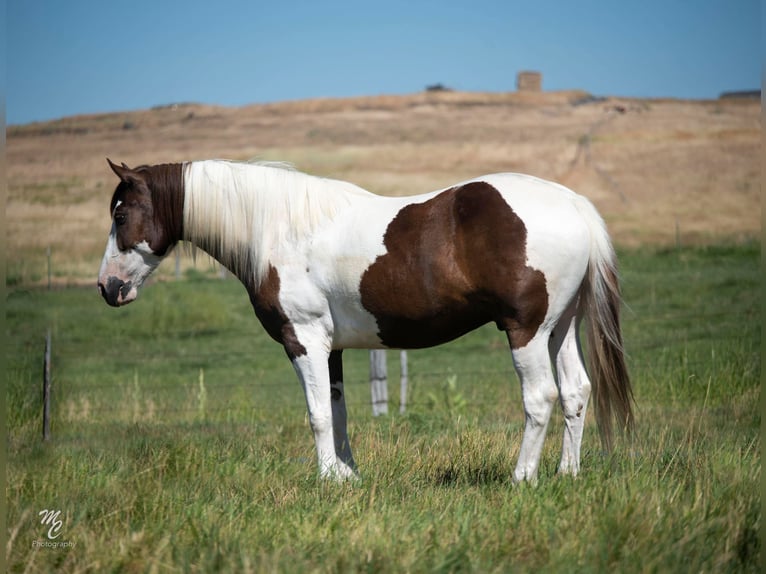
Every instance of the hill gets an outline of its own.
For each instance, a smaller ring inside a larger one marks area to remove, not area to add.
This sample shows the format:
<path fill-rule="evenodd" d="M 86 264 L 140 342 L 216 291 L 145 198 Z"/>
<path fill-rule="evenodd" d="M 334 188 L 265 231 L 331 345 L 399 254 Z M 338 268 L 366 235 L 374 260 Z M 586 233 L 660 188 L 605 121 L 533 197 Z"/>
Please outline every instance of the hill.
<path fill-rule="evenodd" d="M 296 101 L 233 108 L 187 103 L 130 112 L 72 117 L 7 128 L 8 228 L 8 266 L 10 283 L 32 283 L 43 280 L 47 248 L 53 253 L 55 280 L 66 282 L 93 281 L 109 227 L 107 205 L 116 181 L 104 158 L 131 165 L 211 158 L 285 160 L 302 171 L 352 181 L 376 193 L 404 195 L 428 191 L 489 172 L 516 171 L 556 180 L 591 198 L 604 216 L 618 245 L 704 243 L 750 238 L 760 234 L 760 101 L 749 99 L 696 101 L 595 98 L 581 91 L 538 93 L 495 93 L 425 92 L 411 95 Z"/>

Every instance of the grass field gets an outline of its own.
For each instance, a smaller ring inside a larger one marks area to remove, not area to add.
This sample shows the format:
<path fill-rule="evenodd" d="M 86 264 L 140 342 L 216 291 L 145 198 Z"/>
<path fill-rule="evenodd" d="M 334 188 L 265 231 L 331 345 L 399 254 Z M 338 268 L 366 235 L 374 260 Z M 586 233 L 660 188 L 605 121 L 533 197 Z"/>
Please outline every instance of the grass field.
<path fill-rule="evenodd" d="M 761 572 L 760 311 L 760 246 L 745 244 L 680 249 L 640 248 L 620 253 L 625 299 L 624 327 L 637 403 L 638 427 L 633 441 L 622 441 L 611 455 L 602 452 L 591 416 L 586 429 L 581 476 L 575 480 L 556 475 L 563 417 L 553 416 L 537 486 L 510 484 L 524 423 L 519 390 L 503 335 L 488 326 L 446 346 L 410 353 L 410 405 L 405 415 L 370 416 L 367 352 L 345 351 L 351 442 L 364 479 L 358 484 L 335 485 L 317 480 L 313 446 L 300 388 L 284 353 L 269 340 L 253 316 L 244 289 L 234 280 L 221 281 L 201 264 L 181 281 L 162 281 L 147 287 L 136 304 L 117 311 L 106 306 L 93 288 L 46 291 L 18 287 L 10 292 L 6 312 L 10 334 L 7 449 L 8 565 L 12 572 L 509 572 Z M 46 329 L 52 331 L 54 387 L 52 441 L 42 444 L 40 377 Z M 48 529 L 37 513 L 45 509 L 61 510 L 60 548 L 41 547 Z M 396 353 L 389 353 L 389 397 L 398 397 Z"/>

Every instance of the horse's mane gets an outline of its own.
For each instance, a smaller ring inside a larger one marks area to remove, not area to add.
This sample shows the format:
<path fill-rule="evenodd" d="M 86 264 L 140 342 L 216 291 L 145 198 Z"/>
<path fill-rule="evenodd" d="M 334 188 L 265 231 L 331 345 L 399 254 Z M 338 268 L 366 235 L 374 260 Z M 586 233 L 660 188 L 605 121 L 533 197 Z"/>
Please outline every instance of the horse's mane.
<path fill-rule="evenodd" d="M 335 217 L 338 212 L 349 205 L 354 197 L 371 196 L 368 192 L 350 183 L 307 175 L 296 170 L 288 164 L 268 162 L 238 162 L 219 160 L 186 163 L 185 171 L 184 238 L 207 251 L 243 280 L 252 278 L 257 287 L 266 276 L 271 256 L 276 254 L 316 231 L 319 226 Z"/>

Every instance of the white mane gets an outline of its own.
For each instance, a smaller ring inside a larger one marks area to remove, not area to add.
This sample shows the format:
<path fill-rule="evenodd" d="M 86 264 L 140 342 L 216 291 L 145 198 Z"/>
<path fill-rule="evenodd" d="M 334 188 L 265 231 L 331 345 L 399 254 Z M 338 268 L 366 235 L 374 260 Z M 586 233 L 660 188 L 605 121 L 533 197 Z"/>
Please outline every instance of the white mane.
<path fill-rule="evenodd" d="M 185 165 L 184 239 L 205 250 L 236 274 L 252 273 L 256 286 L 265 278 L 271 257 L 311 234 L 322 224 L 333 219 L 340 210 L 349 205 L 353 197 L 370 196 L 368 192 L 350 183 L 315 177 L 291 169 L 283 164 L 248 163 L 219 160 L 208 160 Z"/>

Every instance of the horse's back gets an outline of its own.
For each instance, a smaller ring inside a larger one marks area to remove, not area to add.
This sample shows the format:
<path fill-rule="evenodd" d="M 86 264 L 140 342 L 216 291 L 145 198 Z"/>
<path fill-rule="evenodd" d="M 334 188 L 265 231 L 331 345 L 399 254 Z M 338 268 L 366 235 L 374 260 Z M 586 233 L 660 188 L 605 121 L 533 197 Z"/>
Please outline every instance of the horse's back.
<path fill-rule="evenodd" d="M 554 182 L 527 175 L 514 173 L 499 173 L 485 176 L 478 179 L 497 189 L 507 203 L 525 224 L 528 230 L 536 231 L 541 230 L 553 235 L 564 234 L 568 236 L 580 229 L 586 228 L 577 205 L 585 199 L 567 187 Z"/>

